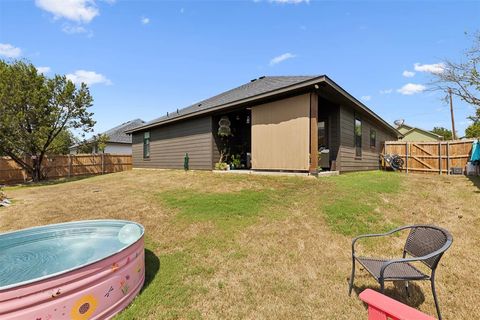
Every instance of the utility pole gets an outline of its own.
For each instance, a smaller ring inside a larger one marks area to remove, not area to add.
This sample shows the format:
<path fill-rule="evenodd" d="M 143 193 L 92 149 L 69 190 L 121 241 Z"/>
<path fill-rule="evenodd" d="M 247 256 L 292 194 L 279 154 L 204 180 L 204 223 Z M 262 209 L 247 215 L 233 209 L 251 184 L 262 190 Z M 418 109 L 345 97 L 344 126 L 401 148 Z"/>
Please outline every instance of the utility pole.
<path fill-rule="evenodd" d="M 452 95 L 452 91 L 450 87 L 448 90 L 450 105 L 451 118 L 452 126 L 452 136 L 453 140 L 456 140 L 456 133 L 455 128 L 454 113 L 453 108 Z"/>

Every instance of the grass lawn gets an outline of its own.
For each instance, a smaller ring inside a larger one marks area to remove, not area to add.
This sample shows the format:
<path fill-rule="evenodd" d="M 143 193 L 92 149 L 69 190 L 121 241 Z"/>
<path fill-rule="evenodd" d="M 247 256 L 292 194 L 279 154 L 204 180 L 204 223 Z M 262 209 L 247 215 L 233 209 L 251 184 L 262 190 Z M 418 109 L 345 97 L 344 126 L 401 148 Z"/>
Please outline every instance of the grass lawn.
<path fill-rule="evenodd" d="M 215 174 L 207 172 L 135 170 L 126 172 L 48 185 L 7 188 L 6 193 L 15 201 L 12 206 L 0 209 L 0 232 L 32 226 L 83 219 L 114 218 L 138 221 L 146 227 L 146 284 L 142 292 L 117 319 L 366 319 L 367 311 L 356 295 L 367 287 L 378 288 L 374 280 L 364 271 L 357 271 L 355 294 L 348 298 L 348 281 L 350 274 L 350 239 L 360 233 L 384 231 L 399 225 L 415 223 L 433 223 L 450 230 L 454 238 L 453 246 L 442 259 L 437 272 L 437 290 L 444 319 L 466 319 L 480 313 L 480 275 L 477 271 L 480 264 L 480 181 L 461 177 L 409 175 L 379 172 L 354 173 L 318 179 L 313 178 Z M 402 285 L 389 283 L 386 290 L 389 295 L 434 316 L 435 309 L 428 282 L 413 282 L 410 298 L 406 299 Z M 359 248 L 380 256 L 400 255 L 405 235 L 391 237 L 389 241 L 368 241 Z"/>

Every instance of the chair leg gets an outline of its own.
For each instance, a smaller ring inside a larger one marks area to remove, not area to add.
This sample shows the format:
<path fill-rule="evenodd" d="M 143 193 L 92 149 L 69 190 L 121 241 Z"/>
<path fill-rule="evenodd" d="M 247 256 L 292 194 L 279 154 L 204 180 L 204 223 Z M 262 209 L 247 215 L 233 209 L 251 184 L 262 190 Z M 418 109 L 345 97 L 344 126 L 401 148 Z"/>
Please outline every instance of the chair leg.
<path fill-rule="evenodd" d="M 434 281 L 434 276 L 432 276 L 431 281 L 431 286 L 434 300 L 437 313 L 438 317 L 439 320 L 442 320 L 442 318 L 439 306 L 437 297 L 436 292 Z"/>
<path fill-rule="evenodd" d="M 405 281 L 405 288 L 407 297 L 410 298 L 409 286 L 409 282 L 407 281 Z"/>
<path fill-rule="evenodd" d="M 384 293 L 384 279 L 381 279 L 379 280 L 380 284 L 380 290 L 383 295 Z"/>
<path fill-rule="evenodd" d="M 352 257 L 352 269 L 350 281 L 349 286 L 349 297 L 351 294 L 352 290 L 354 281 L 355 273 L 355 259 L 356 258 Z"/>

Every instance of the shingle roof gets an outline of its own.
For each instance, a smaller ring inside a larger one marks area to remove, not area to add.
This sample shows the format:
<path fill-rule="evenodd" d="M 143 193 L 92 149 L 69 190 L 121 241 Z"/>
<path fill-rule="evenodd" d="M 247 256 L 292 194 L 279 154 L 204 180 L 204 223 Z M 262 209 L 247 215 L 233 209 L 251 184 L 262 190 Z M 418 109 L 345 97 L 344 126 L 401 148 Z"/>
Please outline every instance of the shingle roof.
<path fill-rule="evenodd" d="M 122 124 L 108 130 L 100 134 L 104 134 L 109 137 L 108 142 L 115 143 L 132 143 L 132 136 L 125 133 L 126 130 L 129 130 L 145 124 L 145 121 L 144 121 L 140 119 L 133 119 L 135 120 L 128 121 Z"/>
<path fill-rule="evenodd" d="M 208 112 L 230 107 L 244 103 L 248 103 L 284 92 L 308 87 L 323 82 L 330 86 L 337 92 L 368 113 L 381 122 L 386 127 L 397 135 L 401 135 L 398 131 L 358 100 L 325 75 L 318 76 L 262 76 L 238 87 L 201 101 L 182 109 L 178 109 L 163 116 L 155 119 L 137 127 L 126 131 L 129 134 L 140 131 L 160 125 L 184 119 Z"/>
<path fill-rule="evenodd" d="M 283 88 L 319 77 L 320 76 L 271 76 L 267 77 L 261 77 L 233 89 L 229 90 L 207 99 L 201 101 L 163 116 L 155 119 L 146 123 L 141 126 L 148 126 L 152 124 L 158 123 L 178 117 L 199 111 L 205 110 L 236 101 Z"/>
<path fill-rule="evenodd" d="M 135 120 L 128 121 L 106 131 L 99 134 L 100 135 L 106 134 L 109 137 L 108 142 L 113 143 L 121 143 L 132 144 L 132 136 L 124 132 L 130 130 L 145 124 L 145 121 L 141 119 L 133 119 Z M 79 144 L 74 144 L 68 148 L 73 149 L 78 148 Z M 94 137 L 86 140 L 88 141 L 92 141 Z"/>

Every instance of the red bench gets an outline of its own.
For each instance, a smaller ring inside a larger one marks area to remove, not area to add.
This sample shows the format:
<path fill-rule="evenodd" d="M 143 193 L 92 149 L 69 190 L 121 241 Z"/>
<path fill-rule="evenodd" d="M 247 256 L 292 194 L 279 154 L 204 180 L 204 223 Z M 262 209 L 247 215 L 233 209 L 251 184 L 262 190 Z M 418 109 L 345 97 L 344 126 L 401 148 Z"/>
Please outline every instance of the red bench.
<path fill-rule="evenodd" d="M 403 304 L 371 289 L 367 289 L 361 292 L 359 296 L 361 300 L 368 304 L 368 320 L 385 320 L 389 319 L 396 320 L 435 320 L 435 318 L 425 314 L 413 308 Z"/>

